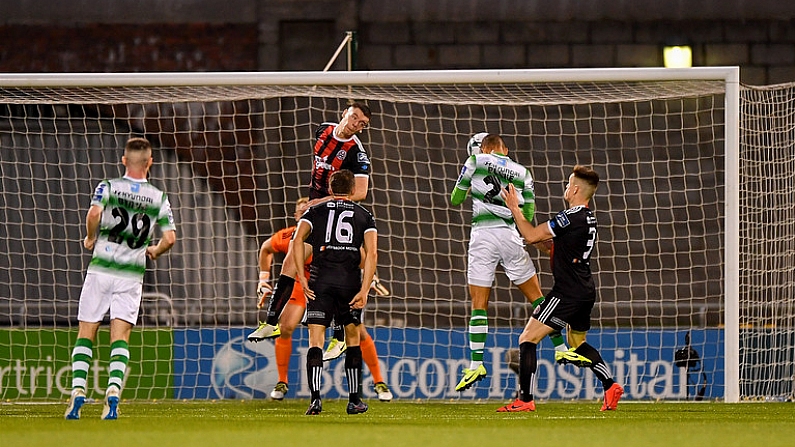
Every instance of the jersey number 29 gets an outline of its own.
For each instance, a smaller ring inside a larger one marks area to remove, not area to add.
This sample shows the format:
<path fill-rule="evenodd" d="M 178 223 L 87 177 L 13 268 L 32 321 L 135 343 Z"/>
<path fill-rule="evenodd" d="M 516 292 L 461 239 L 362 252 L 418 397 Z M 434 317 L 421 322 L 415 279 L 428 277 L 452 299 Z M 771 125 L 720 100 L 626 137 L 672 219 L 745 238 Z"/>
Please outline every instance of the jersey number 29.
<path fill-rule="evenodd" d="M 108 242 L 119 244 L 125 241 L 130 248 L 135 249 L 142 247 L 148 238 L 150 226 L 150 217 L 143 213 L 135 213 L 131 217 L 125 209 L 116 207 L 112 209 L 111 214 L 120 221 L 109 231 Z M 131 235 L 125 236 L 122 234 L 128 227 L 131 222 Z"/>

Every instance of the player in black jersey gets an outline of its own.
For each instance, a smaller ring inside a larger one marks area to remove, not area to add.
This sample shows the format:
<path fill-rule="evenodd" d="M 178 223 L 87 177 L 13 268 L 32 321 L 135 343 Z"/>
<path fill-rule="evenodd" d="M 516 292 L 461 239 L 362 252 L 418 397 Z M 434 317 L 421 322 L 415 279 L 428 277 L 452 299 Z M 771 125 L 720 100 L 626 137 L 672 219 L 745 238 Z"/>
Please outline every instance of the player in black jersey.
<path fill-rule="evenodd" d="M 355 193 L 349 199 L 358 202 L 366 197 L 369 187 L 370 162 L 359 138 L 355 135 L 369 125 L 371 114 L 369 107 L 362 103 L 354 102 L 344 111 L 339 124 L 324 122 L 315 131 L 316 141 L 313 148 L 313 164 L 309 188 L 310 206 L 330 196 L 328 182 L 331 174 L 341 169 L 346 169 L 352 172 L 355 178 Z M 249 341 L 260 341 L 265 339 L 278 337 L 280 333 L 278 326 L 279 317 L 291 294 L 295 278 L 301 269 L 290 261 L 292 254 L 290 250 L 287 255 L 277 282 L 268 301 L 266 321 L 261 323 L 257 329 L 248 336 Z"/>
<path fill-rule="evenodd" d="M 312 244 L 313 255 L 309 282 L 304 275 L 296 276 L 308 298 L 306 321 L 309 331 L 309 347 L 306 364 L 312 401 L 306 415 L 319 414 L 322 410 L 320 394 L 323 365 L 323 355 L 322 348 L 325 341 L 325 330 L 333 320 L 344 326 L 347 345 L 345 356 L 345 368 L 349 392 L 348 414 L 365 413 L 368 408 L 359 395 L 359 379 L 361 374 L 362 360 L 359 328 L 362 310 L 367 302 L 370 284 L 374 275 L 377 261 L 377 231 L 372 213 L 349 199 L 355 192 L 354 174 L 347 170 L 339 170 L 331 175 L 329 183 L 332 196 L 329 200 L 313 206 L 301 217 L 295 232 L 293 247 L 293 261 L 297 264 L 305 259 L 304 240 Z M 364 269 L 360 269 L 363 247 Z"/>
<path fill-rule="evenodd" d="M 570 207 L 560 212 L 548 222 L 535 226 L 525 219 L 519 206 L 518 194 L 511 184 L 502 194 L 506 204 L 510 209 L 520 232 L 529 244 L 552 240 L 552 268 L 554 283 L 544 302 L 537 308 L 519 338 L 520 345 L 519 374 L 520 396 L 512 403 L 499 408 L 498 412 L 535 411 L 535 404 L 532 397 L 537 367 L 537 344 L 547 335 L 555 330 L 566 329 L 569 344 L 579 354 L 589 359 L 592 363 L 589 367 L 602 383 L 605 395 L 601 411 L 615 410 L 624 389 L 613 380 L 610 370 L 596 349 L 584 341 L 590 326 L 590 315 L 596 299 L 596 290 L 590 267 L 590 261 L 597 234 L 597 220 L 588 206 L 600 180 L 598 174 L 590 168 L 577 165 L 570 176 L 563 197 Z"/>
<path fill-rule="evenodd" d="M 354 102 L 343 111 L 340 123 L 323 122 L 315 131 L 315 142 L 313 146 L 312 170 L 309 187 L 310 206 L 327 199 L 330 195 L 328 182 L 331 175 L 341 169 L 346 169 L 353 173 L 355 180 L 355 188 L 349 200 L 358 201 L 365 199 L 369 190 L 370 160 L 357 134 L 369 126 L 372 113 L 366 103 Z M 258 293 L 262 290 L 262 295 L 258 297 L 258 308 L 266 305 L 266 320 L 247 336 L 248 341 L 256 342 L 281 336 L 279 319 L 292 293 L 295 278 L 301 270 L 290 261 L 293 250 L 289 249 L 275 287 L 271 288 L 266 277 L 265 286 L 258 284 Z M 381 376 L 376 348 L 364 325 L 359 328 L 362 336 L 365 359 L 373 375 L 375 391 L 380 401 L 389 401 L 394 397 Z M 329 342 L 329 347 L 324 355 L 324 361 L 338 358 L 347 347 L 343 329 L 335 325 L 334 335 Z M 375 275 L 370 285 L 377 296 L 388 296 L 390 292 Z"/>

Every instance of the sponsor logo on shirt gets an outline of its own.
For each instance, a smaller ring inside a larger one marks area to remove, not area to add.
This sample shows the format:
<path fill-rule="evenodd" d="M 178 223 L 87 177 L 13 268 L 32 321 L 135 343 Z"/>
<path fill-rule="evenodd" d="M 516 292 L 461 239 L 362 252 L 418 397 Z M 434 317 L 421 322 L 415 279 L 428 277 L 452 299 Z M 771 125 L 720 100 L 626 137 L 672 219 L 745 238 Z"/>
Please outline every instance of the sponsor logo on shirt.
<path fill-rule="evenodd" d="M 93 200 L 98 202 L 101 201 L 106 186 L 105 183 L 100 183 L 96 189 L 95 192 Z"/>

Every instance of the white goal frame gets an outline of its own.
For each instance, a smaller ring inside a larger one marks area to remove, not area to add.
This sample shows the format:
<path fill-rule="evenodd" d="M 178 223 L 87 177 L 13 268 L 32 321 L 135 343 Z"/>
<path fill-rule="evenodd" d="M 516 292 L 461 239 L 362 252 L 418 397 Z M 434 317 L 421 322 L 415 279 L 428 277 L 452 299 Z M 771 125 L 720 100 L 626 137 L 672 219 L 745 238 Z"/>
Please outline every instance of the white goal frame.
<path fill-rule="evenodd" d="M 740 398 L 740 348 L 739 344 L 740 230 L 740 68 L 733 67 L 704 67 L 673 69 L 659 68 L 528 69 L 488 70 L 373 71 L 335 72 L 236 72 L 214 73 L 94 73 L 46 74 L 38 73 L 0 74 L 0 87 L 34 88 L 39 87 L 136 87 L 217 85 L 238 86 L 274 85 L 361 86 L 381 84 L 437 84 L 468 83 L 479 84 L 544 82 L 675 81 L 701 80 L 708 81 L 722 81 L 725 85 L 725 221 L 724 274 L 725 364 L 725 402 L 738 402 Z"/>

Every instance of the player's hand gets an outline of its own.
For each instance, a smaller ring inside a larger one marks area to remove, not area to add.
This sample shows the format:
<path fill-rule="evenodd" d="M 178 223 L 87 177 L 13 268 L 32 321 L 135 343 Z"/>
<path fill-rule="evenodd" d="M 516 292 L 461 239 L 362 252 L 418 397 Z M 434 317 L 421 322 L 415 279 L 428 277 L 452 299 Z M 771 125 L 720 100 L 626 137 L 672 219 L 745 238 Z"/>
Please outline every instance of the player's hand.
<path fill-rule="evenodd" d="M 257 299 L 258 297 L 257 308 L 259 309 L 263 308 L 266 304 L 269 298 L 272 294 L 273 290 L 272 286 L 266 281 L 260 281 L 257 288 Z"/>
<path fill-rule="evenodd" d="M 84 247 L 88 250 L 93 250 L 96 240 L 96 238 L 92 238 L 88 236 L 87 235 L 84 239 L 83 243 Z"/>
<path fill-rule="evenodd" d="M 513 211 L 518 210 L 520 213 L 518 194 L 513 184 L 509 184 L 506 188 L 501 191 L 500 195 L 504 200 L 507 207 Z"/>
<path fill-rule="evenodd" d="M 355 296 L 349 303 L 351 309 L 360 309 L 364 308 L 367 302 L 368 298 L 368 291 L 363 292 L 359 291 Z"/>
<path fill-rule="evenodd" d="M 310 200 L 307 204 L 308 207 L 312 207 L 318 204 L 323 203 L 329 201 L 333 199 L 333 196 L 326 196 L 324 197 L 318 198 Z"/>
<path fill-rule="evenodd" d="M 551 251 L 553 246 L 553 242 L 552 238 L 547 240 L 543 241 L 533 244 L 533 246 L 543 253 L 548 254 L 546 255 L 551 255 Z"/>
<path fill-rule="evenodd" d="M 308 287 L 308 282 L 305 276 L 299 274 L 296 279 L 296 280 L 301 286 L 304 292 L 304 294 L 307 299 L 314 300 L 315 298 L 315 292 Z"/>
<path fill-rule="evenodd" d="M 157 250 L 156 246 L 148 246 L 146 249 L 146 254 L 148 258 L 152 260 L 156 260 L 159 256 L 161 254 L 157 252 Z"/>

